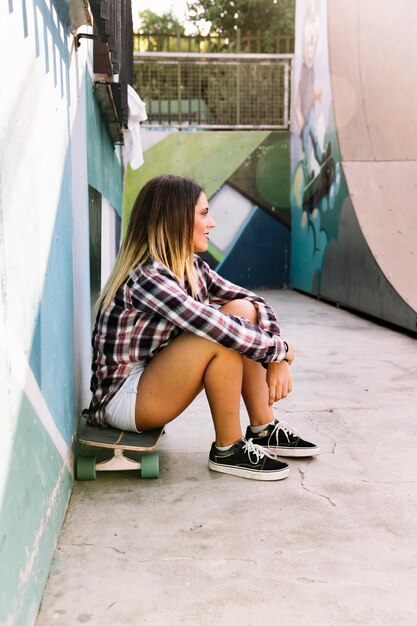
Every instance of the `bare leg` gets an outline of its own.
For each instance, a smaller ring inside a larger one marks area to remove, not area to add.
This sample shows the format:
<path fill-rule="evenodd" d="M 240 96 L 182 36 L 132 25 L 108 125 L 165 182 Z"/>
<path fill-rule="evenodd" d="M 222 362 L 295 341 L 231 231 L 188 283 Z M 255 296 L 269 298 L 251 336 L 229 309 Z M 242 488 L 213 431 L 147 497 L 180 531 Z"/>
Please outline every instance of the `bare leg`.
<path fill-rule="evenodd" d="M 268 401 L 269 395 L 268 387 L 266 383 L 266 371 L 261 364 L 246 358 L 244 358 L 242 390 L 242 396 L 248 413 L 251 426 L 263 425 L 274 420 L 275 416 Z"/>
<path fill-rule="evenodd" d="M 241 355 L 218 344 L 191 334 L 185 333 L 175 339 L 154 358 L 145 369 L 139 381 L 135 411 L 136 425 L 139 430 L 147 430 L 164 425 L 177 417 L 194 399 L 204 384 L 209 403 L 215 428 L 217 446 L 227 446 L 237 441 L 242 437 L 240 422 L 239 409 L 243 367 Z"/>
<path fill-rule="evenodd" d="M 243 357 L 243 365 L 242 396 L 249 415 L 250 422 L 252 426 L 262 425 L 274 420 L 274 415 L 272 409 L 268 402 L 269 395 L 266 380 L 266 371 L 259 362 Z M 254 324 L 257 325 L 257 312 L 255 308 L 249 301 L 240 299 L 232 301 L 221 307 L 222 311 L 246 318 Z"/>

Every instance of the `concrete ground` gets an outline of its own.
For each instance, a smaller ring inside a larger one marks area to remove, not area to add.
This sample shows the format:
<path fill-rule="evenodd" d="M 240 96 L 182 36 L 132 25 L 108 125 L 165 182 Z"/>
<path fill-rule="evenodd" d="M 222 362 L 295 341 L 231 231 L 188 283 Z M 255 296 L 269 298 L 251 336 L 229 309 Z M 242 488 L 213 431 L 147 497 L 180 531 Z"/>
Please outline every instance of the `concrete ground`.
<path fill-rule="evenodd" d="M 289 626 L 380 625 L 417 625 L 417 340 L 292 291 L 265 292 L 278 314 L 284 335 L 297 346 L 297 358 L 293 365 L 295 388 L 290 397 L 276 406 L 276 414 L 321 446 L 322 454 L 313 460 L 290 460 L 291 475 L 283 481 L 265 483 L 209 472 L 206 463 L 213 434 L 207 402 L 203 393 L 184 414 L 169 426 L 160 446 L 162 471 L 159 479 L 143 480 L 129 472 L 100 474 L 95 482 L 76 482 L 36 626 L 88 624 L 92 625 L 223 626 L 255 626 L 268 623 Z M 247 416 L 242 405 L 242 423 L 246 428 Z"/>

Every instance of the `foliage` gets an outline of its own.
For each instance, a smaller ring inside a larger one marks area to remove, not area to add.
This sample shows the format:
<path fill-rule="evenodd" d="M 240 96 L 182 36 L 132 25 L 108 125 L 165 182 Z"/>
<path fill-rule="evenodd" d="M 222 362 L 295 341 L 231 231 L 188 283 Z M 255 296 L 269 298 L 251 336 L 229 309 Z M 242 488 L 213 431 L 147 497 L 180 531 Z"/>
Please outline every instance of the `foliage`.
<path fill-rule="evenodd" d="M 243 35 L 262 33 L 268 39 L 273 38 L 277 32 L 294 34 L 295 8 L 295 0 L 188 0 L 188 19 L 196 25 L 203 20 L 211 22 L 211 32 L 215 32 L 224 37 L 235 38 L 235 31 L 239 28 Z"/>
<path fill-rule="evenodd" d="M 172 10 L 161 15 L 159 15 L 150 10 L 139 11 L 140 24 L 139 33 L 153 33 L 177 35 L 178 34 L 184 34 L 184 28 L 172 13 Z"/>
<path fill-rule="evenodd" d="M 161 15 L 157 14 L 150 10 L 139 11 L 140 25 L 138 32 L 138 36 L 134 38 L 134 50 L 139 52 L 154 51 L 172 51 L 172 41 L 177 42 L 175 48 L 179 47 L 178 51 L 182 51 L 183 45 L 181 38 L 184 34 L 184 28 L 171 11 L 165 13 Z M 139 36 L 145 33 L 144 37 Z"/>

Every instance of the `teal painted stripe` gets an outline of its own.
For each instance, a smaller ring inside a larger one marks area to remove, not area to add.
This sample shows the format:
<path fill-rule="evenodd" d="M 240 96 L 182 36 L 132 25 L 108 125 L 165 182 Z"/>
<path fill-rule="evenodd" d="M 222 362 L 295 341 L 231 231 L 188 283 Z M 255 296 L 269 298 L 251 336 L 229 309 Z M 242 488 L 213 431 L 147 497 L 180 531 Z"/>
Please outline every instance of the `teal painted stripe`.
<path fill-rule="evenodd" d="M 49 572 L 54 552 L 63 521 L 73 482 L 72 478 L 61 457 L 37 416 L 27 397 L 23 394 L 16 415 L 16 422 L 10 425 L 13 433 L 12 454 L 7 467 L 2 467 L 4 493 L 0 505 L 0 590 L 0 623 L 16 626 L 26 626 L 35 620 Z"/>
<path fill-rule="evenodd" d="M 55 213 L 55 220 L 48 253 L 48 260 L 44 278 L 42 292 L 38 305 L 29 358 L 30 365 L 50 413 L 65 440 L 69 442 L 74 432 L 75 410 L 74 344 L 73 258 L 73 227 L 70 154 L 68 149 L 62 174 L 61 187 Z M 16 337 L 15 346 L 11 345 L 11 361 L 16 356 L 15 352 L 20 349 L 18 328 L 14 327 Z M 51 369 L 51 361 L 57 351 L 59 345 L 59 366 Z M 18 282 L 15 286 L 15 297 L 19 297 L 22 283 Z"/>
<path fill-rule="evenodd" d="M 86 71 L 85 79 L 87 98 L 87 133 L 88 139 L 87 146 L 88 180 L 89 184 L 106 197 L 121 217 L 122 213 L 122 171 L 119 153 L 119 148 L 114 147 L 109 134 L 94 93 L 94 85 Z"/>

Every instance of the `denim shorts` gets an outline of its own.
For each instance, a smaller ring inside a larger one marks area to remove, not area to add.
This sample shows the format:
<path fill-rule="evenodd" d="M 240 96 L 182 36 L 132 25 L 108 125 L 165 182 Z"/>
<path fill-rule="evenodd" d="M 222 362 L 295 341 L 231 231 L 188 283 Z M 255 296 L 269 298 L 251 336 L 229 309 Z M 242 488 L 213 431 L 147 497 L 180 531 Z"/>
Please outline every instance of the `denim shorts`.
<path fill-rule="evenodd" d="M 106 412 L 105 417 L 107 424 L 112 427 L 123 430 L 138 432 L 136 427 L 135 418 L 135 410 L 137 389 L 139 381 L 145 367 L 144 365 L 138 365 L 133 368 L 130 374 L 112 399 L 108 403 L 105 408 Z"/>

